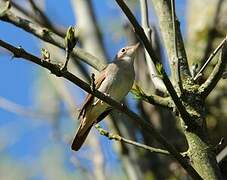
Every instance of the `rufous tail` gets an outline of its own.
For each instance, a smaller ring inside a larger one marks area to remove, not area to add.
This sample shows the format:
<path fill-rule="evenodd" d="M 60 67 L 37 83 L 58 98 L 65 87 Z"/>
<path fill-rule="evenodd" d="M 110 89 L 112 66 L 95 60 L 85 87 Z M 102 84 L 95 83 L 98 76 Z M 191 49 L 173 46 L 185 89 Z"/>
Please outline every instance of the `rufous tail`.
<path fill-rule="evenodd" d="M 93 124 L 90 125 L 92 126 L 89 126 L 87 130 L 84 132 L 84 128 L 82 131 L 82 125 L 80 125 L 80 127 L 78 129 L 74 139 L 72 143 L 71 148 L 72 150 L 77 151 L 80 149 L 86 139 L 86 138 L 88 135 L 91 129 Z"/>

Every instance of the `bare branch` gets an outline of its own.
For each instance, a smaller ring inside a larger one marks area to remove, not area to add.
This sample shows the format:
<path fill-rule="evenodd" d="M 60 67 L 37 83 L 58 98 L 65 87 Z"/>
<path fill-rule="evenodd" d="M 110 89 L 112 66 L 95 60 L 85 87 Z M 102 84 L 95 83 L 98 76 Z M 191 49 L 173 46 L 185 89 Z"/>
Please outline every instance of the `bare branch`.
<path fill-rule="evenodd" d="M 156 95 L 147 95 L 138 85 L 134 84 L 134 85 L 130 92 L 135 96 L 135 98 L 143 100 L 151 104 L 160 106 L 166 108 L 172 109 L 174 108 L 174 104 L 171 98 L 169 97 L 163 97 Z"/>
<path fill-rule="evenodd" d="M 36 15 L 36 16 L 38 15 L 43 22 L 44 25 L 50 29 L 55 29 L 53 26 L 53 25 L 49 19 L 44 13 L 38 6 L 36 3 L 38 3 L 33 1 L 35 0 L 28 0 L 28 1 L 30 4 Z"/>
<path fill-rule="evenodd" d="M 173 21 L 171 17 L 171 5 L 170 0 L 161 0 L 163 1 L 157 0 L 152 0 L 153 5 L 159 20 L 159 24 L 161 31 L 165 47 L 166 47 L 167 52 L 170 64 L 171 71 L 175 77 L 175 72 L 177 69 L 176 65 L 178 65 L 172 60 L 177 60 L 173 57 L 175 57 L 174 38 Z M 182 81 L 182 83 L 187 82 L 182 80 L 190 78 L 190 72 L 186 53 L 182 36 L 180 29 L 180 26 L 179 21 L 176 25 L 175 33 L 177 37 L 177 44 L 176 42 L 177 47 L 179 64 L 181 71 L 180 70 Z M 174 76 L 174 80 L 176 79 Z"/>
<path fill-rule="evenodd" d="M 174 62 L 175 62 L 176 69 L 175 69 L 173 73 L 175 73 L 175 79 L 178 90 L 177 88 L 177 91 L 180 96 L 183 90 L 181 78 L 180 66 L 179 62 L 179 58 L 177 42 L 178 41 L 177 37 L 178 39 L 176 28 L 177 28 L 176 25 L 178 23 L 176 18 L 175 7 L 175 0 L 171 0 L 171 6 L 172 22 L 173 26 L 174 40 L 174 49 L 175 55 L 173 61 Z"/>
<path fill-rule="evenodd" d="M 113 107 L 126 114 L 133 120 L 138 123 L 139 126 L 152 136 L 169 151 L 172 156 L 180 163 L 191 176 L 197 179 L 202 179 L 199 175 L 191 165 L 184 158 L 175 148 L 174 146 L 169 143 L 168 142 L 159 132 L 157 132 L 151 124 L 147 122 L 142 119 L 135 113 L 130 110 L 125 106 L 121 104 L 109 97 L 105 95 L 97 90 L 93 92 L 90 87 L 91 86 L 78 78 L 71 73 L 67 71 L 61 71 L 59 66 L 58 66 L 47 61 L 43 61 L 39 58 L 27 52 L 23 49 L 21 48 L 17 48 L 1 40 L 0 41 L 0 46 L 5 47 L 3 48 L 7 49 L 13 53 L 15 57 L 19 57 L 37 64 L 49 70 L 54 74 L 59 77 L 62 77 L 77 85 L 84 90 L 89 93 L 95 96 L 108 104 Z"/>
<path fill-rule="evenodd" d="M 212 46 L 215 39 L 218 35 L 217 24 L 219 24 L 219 18 L 222 11 L 221 12 L 223 6 L 224 0 L 217 0 L 215 6 L 215 10 L 213 14 L 210 14 L 210 18 L 212 18 L 211 24 L 208 30 L 206 39 L 206 43 L 203 54 L 201 59 L 202 61 L 202 65 L 204 64 L 209 57 L 210 53 L 212 50 Z"/>
<path fill-rule="evenodd" d="M 222 40 L 222 41 L 215 50 L 211 53 L 209 57 L 206 61 L 202 67 L 198 72 L 194 78 L 194 80 L 195 82 L 198 78 L 199 76 L 200 78 L 201 74 L 205 69 L 214 57 L 219 51 L 223 46 L 227 39 L 227 35 L 225 38 L 225 39 Z"/>
<path fill-rule="evenodd" d="M 205 98 L 206 98 L 215 87 L 220 79 L 222 78 L 222 75 L 225 69 L 225 67 L 227 60 L 227 41 L 225 38 L 222 43 L 222 51 L 219 59 L 215 67 L 209 77 L 199 88 L 199 92 L 200 92 L 202 97 Z"/>
<path fill-rule="evenodd" d="M 219 163 L 224 159 L 227 157 L 227 145 L 216 157 L 218 163 Z"/>
<path fill-rule="evenodd" d="M 151 58 L 157 66 L 158 62 L 158 60 L 155 54 L 155 53 L 151 47 L 150 43 L 145 34 L 143 29 L 139 24 L 135 17 L 130 10 L 123 0 L 115 0 L 118 4 L 129 20 L 133 26 L 138 37 L 140 38 L 144 45 Z M 195 127 L 195 123 L 191 118 L 183 105 L 174 88 L 168 76 L 162 66 L 162 75 L 163 81 L 170 95 L 173 100 L 183 119 L 185 123 L 190 129 Z"/>
<path fill-rule="evenodd" d="M 125 138 L 119 135 L 111 133 L 107 131 L 102 128 L 101 127 L 98 123 L 96 126 L 95 124 L 95 128 L 97 129 L 100 134 L 101 135 L 105 136 L 111 140 L 113 140 L 126 143 L 126 144 L 130 144 L 143 149 L 147 150 L 151 152 L 157 153 L 165 155 L 170 155 L 170 153 L 168 151 L 161 149 L 156 148 L 139 143 Z"/>
<path fill-rule="evenodd" d="M 54 33 L 48 29 L 40 26 L 31 22 L 28 20 L 15 15 L 10 11 L 7 11 L 7 12 L 2 15 L 4 16 L 0 16 L 0 20 L 13 24 L 18 27 L 21 28 L 26 31 L 47 42 L 48 42 L 62 49 L 65 49 L 64 43 L 64 39 L 58 35 Z M 72 55 L 73 55 L 79 59 L 90 65 L 96 69 L 98 70 L 102 70 L 105 66 L 106 65 L 102 63 L 103 61 L 88 53 L 82 50 L 81 48 L 77 47 L 73 49 Z"/>
<path fill-rule="evenodd" d="M 154 85 L 155 89 L 161 92 L 167 91 L 166 90 L 165 85 L 163 83 L 162 79 L 159 77 L 154 63 L 150 57 L 146 49 L 145 50 L 145 58 L 147 65 L 150 77 Z M 152 39 L 151 38 L 151 28 L 149 26 L 148 9 L 148 7 L 147 0 L 140 0 L 141 14 L 141 18 L 142 26 L 147 37 L 151 44 Z"/>
<path fill-rule="evenodd" d="M 65 31 L 64 29 L 57 28 L 50 20 L 42 10 L 33 2 L 35 7 L 39 14 L 38 15 L 31 12 L 26 9 L 20 5 L 13 1 L 10 1 L 11 6 L 24 15 L 35 22 L 42 26 L 44 26 L 50 29 L 57 34 L 62 37 L 64 37 Z M 3 1 L 8 1 L 6 0 L 5 0 Z M 31 0 L 29 0 L 30 3 Z"/>

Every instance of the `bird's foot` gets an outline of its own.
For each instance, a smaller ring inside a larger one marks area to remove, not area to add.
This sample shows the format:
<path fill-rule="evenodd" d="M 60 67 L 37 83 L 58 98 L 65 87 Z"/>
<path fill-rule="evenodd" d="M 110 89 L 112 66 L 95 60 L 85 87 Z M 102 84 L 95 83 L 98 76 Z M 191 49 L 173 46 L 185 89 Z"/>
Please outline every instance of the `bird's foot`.
<path fill-rule="evenodd" d="M 63 66 L 59 69 L 64 72 L 68 71 L 67 70 L 67 66 L 68 62 L 67 60 L 64 65 L 65 66 Z"/>
<path fill-rule="evenodd" d="M 110 94 L 106 93 L 103 93 L 105 96 L 110 97 Z M 104 103 L 104 101 L 102 99 L 101 102 L 102 106 Z"/>

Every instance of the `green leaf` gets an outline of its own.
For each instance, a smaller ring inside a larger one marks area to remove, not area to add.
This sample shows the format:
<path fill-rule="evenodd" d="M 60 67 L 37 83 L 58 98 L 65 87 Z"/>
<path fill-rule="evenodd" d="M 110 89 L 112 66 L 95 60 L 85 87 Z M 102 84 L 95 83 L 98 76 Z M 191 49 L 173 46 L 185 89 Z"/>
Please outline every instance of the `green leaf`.
<path fill-rule="evenodd" d="M 161 77 L 164 73 L 164 69 L 162 64 L 161 63 L 157 63 L 156 66 L 158 72 Z"/>
<path fill-rule="evenodd" d="M 143 88 L 140 88 L 136 83 L 131 90 L 130 92 L 133 94 L 136 99 L 140 99 L 144 97 L 145 95 L 146 97 L 146 95 L 142 89 Z"/>

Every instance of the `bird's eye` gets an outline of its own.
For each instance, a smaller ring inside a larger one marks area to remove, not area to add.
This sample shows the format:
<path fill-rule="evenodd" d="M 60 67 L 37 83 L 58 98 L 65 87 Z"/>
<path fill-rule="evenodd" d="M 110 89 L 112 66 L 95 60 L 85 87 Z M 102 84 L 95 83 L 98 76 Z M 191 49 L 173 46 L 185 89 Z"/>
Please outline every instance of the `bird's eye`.
<path fill-rule="evenodd" d="M 125 52 L 125 51 L 124 47 L 121 51 L 121 52 Z"/>

